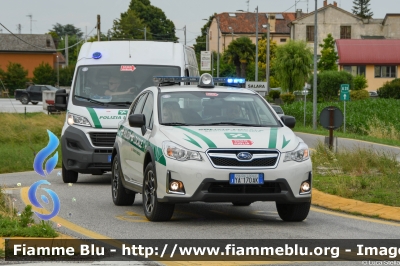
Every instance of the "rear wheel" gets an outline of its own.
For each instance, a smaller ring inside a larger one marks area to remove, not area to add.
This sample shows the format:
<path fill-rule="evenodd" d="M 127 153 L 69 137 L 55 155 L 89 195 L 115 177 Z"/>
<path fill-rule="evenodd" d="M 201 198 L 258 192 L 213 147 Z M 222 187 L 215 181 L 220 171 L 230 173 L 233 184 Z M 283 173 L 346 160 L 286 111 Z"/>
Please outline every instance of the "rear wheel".
<path fill-rule="evenodd" d="M 306 203 L 292 204 L 284 204 L 276 203 L 277 210 L 279 215 L 281 219 L 285 221 L 298 222 L 303 221 L 308 215 L 310 208 L 311 202 L 304 202 Z"/>
<path fill-rule="evenodd" d="M 115 156 L 113 161 L 112 170 L 112 178 L 111 182 L 112 186 L 112 196 L 114 204 L 118 206 L 128 206 L 133 204 L 135 199 L 135 193 L 127 190 L 124 187 L 121 180 L 122 176 L 122 173 L 119 161 L 118 156 Z"/>
<path fill-rule="evenodd" d="M 231 203 L 235 206 L 249 206 L 253 203 L 251 202 L 233 202 Z"/>
<path fill-rule="evenodd" d="M 162 203 L 158 202 L 157 197 L 157 179 L 155 171 L 152 163 L 149 163 L 145 169 L 143 185 L 143 189 L 142 198 L 144 213 L 148 220 L 153 221 L 166 221 L 170 220 L 173 214 L 175 205 L 173 204 Z"/>
<path fill-rule="evenodd" d="M 71 170 L 67 170 L 62 162 L 62 178 L 64 183 L 76 183 L 78 178 L 78 172 L 73 171 Z"/>
<path fill-rule="evenodd" d="M 37 102 L 32 102 L 33 105 L 37 105 L 39 103 Z"/>
<path fill-rule="evenodd" d="M 21 97 L 21 100 L 20 100 L 23 105 L 27 105 L 29 102 L 29 100 L 27 96 L 25 95 Z"/>

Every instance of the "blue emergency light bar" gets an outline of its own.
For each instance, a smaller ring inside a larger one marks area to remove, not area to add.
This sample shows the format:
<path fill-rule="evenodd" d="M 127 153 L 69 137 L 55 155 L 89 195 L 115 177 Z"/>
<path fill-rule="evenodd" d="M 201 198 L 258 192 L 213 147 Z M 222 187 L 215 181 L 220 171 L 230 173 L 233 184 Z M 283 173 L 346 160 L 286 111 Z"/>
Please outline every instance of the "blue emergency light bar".
<path fill-rule="evenodd" d="M 199 83 L 199 87 L 214 87 L 214 83 L 236 84 L 243 84 L 247 81 L 243 78 L 223 77 L 212 77 L 210 74 L 206 73 L 199 77 L 191 77 L 169 76 L 157 76 L 153 77 L 154 82 L 162 83 L 166 82 L 167 83 L 169 82 L 173 83 L 188 82 Z"/>

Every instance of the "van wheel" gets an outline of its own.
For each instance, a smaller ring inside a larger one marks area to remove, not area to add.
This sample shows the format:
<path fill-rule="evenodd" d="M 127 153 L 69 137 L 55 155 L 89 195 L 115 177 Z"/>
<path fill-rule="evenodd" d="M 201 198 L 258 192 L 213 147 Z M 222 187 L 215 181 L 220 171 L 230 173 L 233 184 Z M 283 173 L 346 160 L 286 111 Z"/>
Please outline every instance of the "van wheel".
<path fill-rule="evenodd" d="M 149 163 L 145 169 L 143 185 L 142 199 L 144 212 L 147 219 L 151 221 L 166 221 L 170 220 L 173 214 L 175 205 L 173 204 L 162 203 L 158 202 L 157 197 L 157 180 L 156 173 L 154 169 L 153 163 Z"/>
<path fill-rule="evenodd" d="M 25 105 L 29 104 L 29 100 L 27 96 L 25 94 L 23 97 L 22 95 L 20 102 L 24 105 Z"/>
<path fill-rule="evenodd" d="M 118 156 L 118 155 L 114 157 L 112 168 L 112 177 L 111 181 L 112 189 L 112 198 L 115 205 L 120 206 L 128 206 L 133 204 L 135 199 L 135 195 L 136 193 L 126 190 L 123 185 L 121 180 L 122 176 L 122 172 L 119 161 Z"/>
<path fill-rule="evenodd" d="M 67 170 L 62 162 L 62 178 L 64 183 L 76 183 L 78 178 L 78 172 L 73 171 L 71 170 Z"/>
<path fill-rule="evenodd" d="M 308 215 L 310 208 L 311 202 L 304 202 L 306 203 L 294 204 L 284 204 L 276 203 L 276 207 L 279 215 L 280 217 L 283 221 L 298 222 L 303 221 Z"/>
<path fill-rule="evenodd" d="M 235 206 L 249 206 L 253 203 L 251 202 L 233 202 L 231 203 Z"/>
<path fill-rule="evenodd" d="M 37 102 L 32 102 L 33 105 L 37 105 L 39 103 Z"/>

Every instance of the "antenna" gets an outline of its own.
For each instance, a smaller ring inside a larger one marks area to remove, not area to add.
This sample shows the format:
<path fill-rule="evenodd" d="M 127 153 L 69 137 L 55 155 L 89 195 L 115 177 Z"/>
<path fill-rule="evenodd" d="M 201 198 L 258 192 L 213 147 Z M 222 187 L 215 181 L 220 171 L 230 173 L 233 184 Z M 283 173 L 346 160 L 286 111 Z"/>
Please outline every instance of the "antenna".
<path fill-rule="evenodd" d="M 247 12 L 249 12 L 249 6 L 250 0 L 246 0 L 247 6 Z"/>
<path fill-rule="evenodd" d="M 32 20 L 33 15 L 31 14 L 30 14 L 26 16 L 30 18 L 30 34 L 32 34 L 32 21 L 36 21 L 37 20 Z"/>
<path fill-rule="evenodd" d="M 21 34 L 21 24 L 17 24 L 17 28 L 18 34 Z"/>

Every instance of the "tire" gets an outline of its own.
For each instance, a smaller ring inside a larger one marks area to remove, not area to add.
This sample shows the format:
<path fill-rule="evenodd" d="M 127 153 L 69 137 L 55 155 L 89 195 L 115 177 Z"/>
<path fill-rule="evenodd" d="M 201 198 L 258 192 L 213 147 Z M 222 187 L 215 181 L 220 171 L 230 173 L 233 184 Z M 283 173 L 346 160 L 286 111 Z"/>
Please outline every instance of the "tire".
<path fill-rule="evenodd" d="M 149 163 L 146 167 L 144 175 L 143 186 L 142 199 L 144 212 L 147 219 L 151 221 L 166 221 L 170 220 L 173 214 L 175 205 L 173 204 L 162 203 L 158 202 L 157 197 L 157 179 L 153 164 L 154 163 Z"/>
<path fill-rule="evenodd" d="M 251 202 L 233 202 L 231 203 L 235 206 L 249 206 L 253 203 Z"/>
<path fill-rule="evenodd" d="M 62 162 L 62 178 L 64 183 L 76 183 L 78 179 L 78 172 L 73 171 L 71 170 L 67 170 Z"/>
<path fill-rule="evenodd" d="M 308 215 L 310 208 L 311 202 L 304 202 L 306 203 L 294 204 L 284 204 L 276 203 L 276 207 L 279 215 L 280 217 L 283 221 L 294 222 L 299 222 L 305 220 Z"/>
<path fill-rule="evenodd" d="M 25 94 L 23 97 L 22 95 L 20 102 L 24 105 L 25 105 L 29 104 L 29 100 L 27 96 Z"/>
<path fill-rule="evenodd" d="M 37 102 L 30 102 L 34 105 L 37 105 L 39 103 Z"/>
<path fill-rule="evenodd" d="M 112 198 L 115 205 L 120 206 L 128 206 L 133 204 L 135 199 L 135 195 L 136 193 L 128 191 L 129 190 L 125 189 L 122 183 L 121 176 L 122 178 L 122 172 L 118 156 L 115 156 L 113 161 L 112 168 L 111 188 L 112 192 Z"/>

